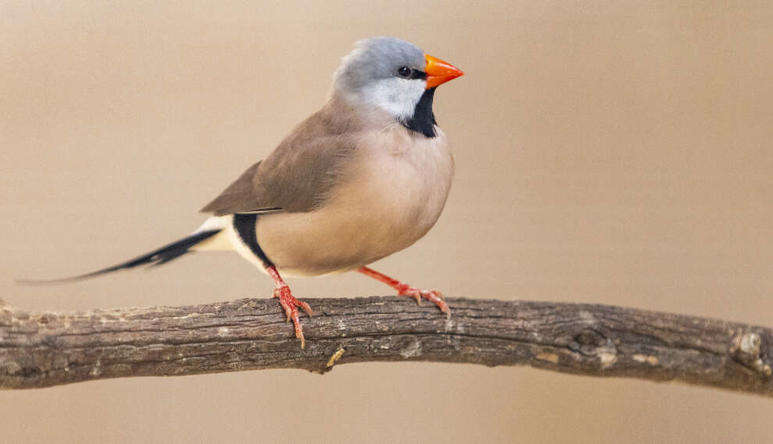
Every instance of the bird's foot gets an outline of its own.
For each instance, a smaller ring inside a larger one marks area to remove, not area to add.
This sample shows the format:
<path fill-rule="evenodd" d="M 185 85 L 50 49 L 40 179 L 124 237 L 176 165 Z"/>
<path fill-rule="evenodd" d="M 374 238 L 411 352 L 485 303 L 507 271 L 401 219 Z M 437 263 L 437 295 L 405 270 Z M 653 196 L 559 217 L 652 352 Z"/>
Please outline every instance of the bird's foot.
<path fill-rule="evenodd" d="M 433 303 L 444 313 L 450 318 L 450 309 L 444 299 L 443 295 L 440 291 L 435 289 L 429 290 L 420 289 L 403 283 L 400 283 L 394 287 L 398 292 L 398 296 L 406 296 L 414 298 L 417 302 L 417 304 L 421 304 L 421 299 L 425 299 Z"/>
<path fill-rule="evenodd" d="M 265 268 L 267 273 L 271 276 L 274 281 L 275 287 L 273 296 L 279 299 L 280 304 L 284 310 L 288 321 L 292 320 L 294 326 L 296 338 L 301 339 L 301 348 L 305 348 L 305 339 L 303 333 L 301 324 L 299 320 L 299 308 L 306 312 L 309 317 L 313 316 L 310 306 L 306 303 L 298 300 L 292 295 L 289 287 L 282 278 L 274 265 L 269 265 Z"/>
<path fill-rule="evenodd" d="M 292 320 L 294 326 L 296 338 L 300 339 L 301 343 L 301 348 L 305 348 L 305 340 L 302 329 L 302 326 L 299 320 L 299 307 L 310 317 L 312 316 L 312 310 L 308 304 L 297 299 L 292 295 L 289 287 L 285 284 L 276 287 L 274 291 L 273 296 L 279 299 L 280 304 L 284 310 L 288 321 Z"/>
<path fill-rule="evenodd" d="M 450 318 L 450 309 L 445 301 L 441 292 L 437 290 L 424 290 L 408 285 L 377 271 L 365 266 L 356 270 L 359 272 L 386 284 L 396 290 L 400 296 L 406 296 L 413 297 L 419 304 L 422 298 L 432 302 L 443 312 Z"/>

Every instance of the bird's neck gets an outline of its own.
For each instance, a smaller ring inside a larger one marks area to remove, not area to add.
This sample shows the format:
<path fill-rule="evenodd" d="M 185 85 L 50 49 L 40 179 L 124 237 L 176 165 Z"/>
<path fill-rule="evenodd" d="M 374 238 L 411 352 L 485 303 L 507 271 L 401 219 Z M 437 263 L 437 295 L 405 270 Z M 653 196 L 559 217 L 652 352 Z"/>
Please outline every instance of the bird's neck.
<path fill-rule="evenodd" d="M 413 112 L 409 117 L 400 117 L 388 112 L 384 108 L 367 101 L 363 101 L 360 97 L 349 95 L 335 90 L 325 108 L 335 115 L 349 115 L 343 110 L 348 109 L 353 113 L 362 117 L 367 115 L 371 123 L 388 125 L 396 121 L 409 130 L 429 138 L 433 138 L 437 136 L 435 127 L 437 123 L 432 108 L 434 98 L 435 88 L 430 88 L 425 90 L 414 107 Z"/>
<path fill-rule="evenodd" d="M 436 120 L 432 108 L 434 96 L 435 88 L 430 88 L 425 90 L 415 107 L 413 115 L 409 119 L 401 120 L 401 124 L 410 130 L 420 133 L 429 138 L 436 137 L 437 134 L 435 130 Z"/>

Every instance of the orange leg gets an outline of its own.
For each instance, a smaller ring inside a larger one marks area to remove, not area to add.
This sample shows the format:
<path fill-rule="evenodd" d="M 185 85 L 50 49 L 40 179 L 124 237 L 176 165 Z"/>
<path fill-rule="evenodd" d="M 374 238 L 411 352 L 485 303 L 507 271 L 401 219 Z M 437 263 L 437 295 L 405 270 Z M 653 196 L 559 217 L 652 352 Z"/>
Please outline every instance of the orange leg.
<path fill-rule="evenodd" d="M 293 320 L 296 338 L 301 339 L 301 347 L 305 349 L 305 340 L 299 318 L 299 307 L 311 317 L 312 313 L 310 306 L 306 303 L 298 300 L 292 295 L 289 287 L 280 276 L 274 265 L 265 268 L 269 275 L 273 278 L 275 285 L 273 296 L 279 299 L 279 301 L 287 316 L 287 321 Z"/>
<path fill-rule="evenodd" d="M 450 309 L 445 301 L 441 292 L 437 290 L 424 290 L 413 287 L 374 270 L 368 267 L 360 267 L 357 271 L 382 282 L 396 290 L 399 295 L 413 297 L 419 304 L 422 298 L 426 299 L 437 305 L 440 310 L 446 314 L 450 319 Z"/>

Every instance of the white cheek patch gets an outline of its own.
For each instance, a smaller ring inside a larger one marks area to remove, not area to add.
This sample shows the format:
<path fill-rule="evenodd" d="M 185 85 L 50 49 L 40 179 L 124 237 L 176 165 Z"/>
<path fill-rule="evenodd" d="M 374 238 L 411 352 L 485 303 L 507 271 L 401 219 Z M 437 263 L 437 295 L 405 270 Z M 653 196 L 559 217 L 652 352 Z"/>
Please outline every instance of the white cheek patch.
<path fill-rule="evenodd" d="M 379 80 L 368 85 L 360 91 L 359 95 L 361 101 L 377 106 L 382 109 L 401 120 L 405 120 L 409 119 L 413 116 L 416 105 L 425 91 L 426 83 L 423 79 L 404 79 L 395 77 Z"/>

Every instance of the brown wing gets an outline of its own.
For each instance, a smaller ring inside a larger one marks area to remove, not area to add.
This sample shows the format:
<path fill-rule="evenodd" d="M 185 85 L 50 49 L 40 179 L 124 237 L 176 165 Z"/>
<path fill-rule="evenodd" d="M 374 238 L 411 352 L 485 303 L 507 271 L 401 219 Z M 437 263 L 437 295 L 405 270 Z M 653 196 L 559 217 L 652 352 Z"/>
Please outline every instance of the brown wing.
<path fill-rule="evenodd" d="M 219 215 L 273 211 L 303 212 L 310 211 L 323 202 L 342 170 L 342 166 L 352 155 L 356 147 L 357 133 L 365 127 L 356 112 L 332 101 L 300 125 L 265 159 L 253 165 L 216 198 L 200 211 Z"/>
<path fill-rule="evenodd" d="M 230 185 L 216 198 L 204 207 L 201 211 L 207 213 L 212 213 L 217 216 L 236 213 L 246 212 L 277 211 L 279 207 L 272 207 L 269 201 L 256 192 L 254 184 L 254 180 L 257 176 L 257 172 L 261 161 L 258 161 L 244 172 L 239 178 Z"/>

